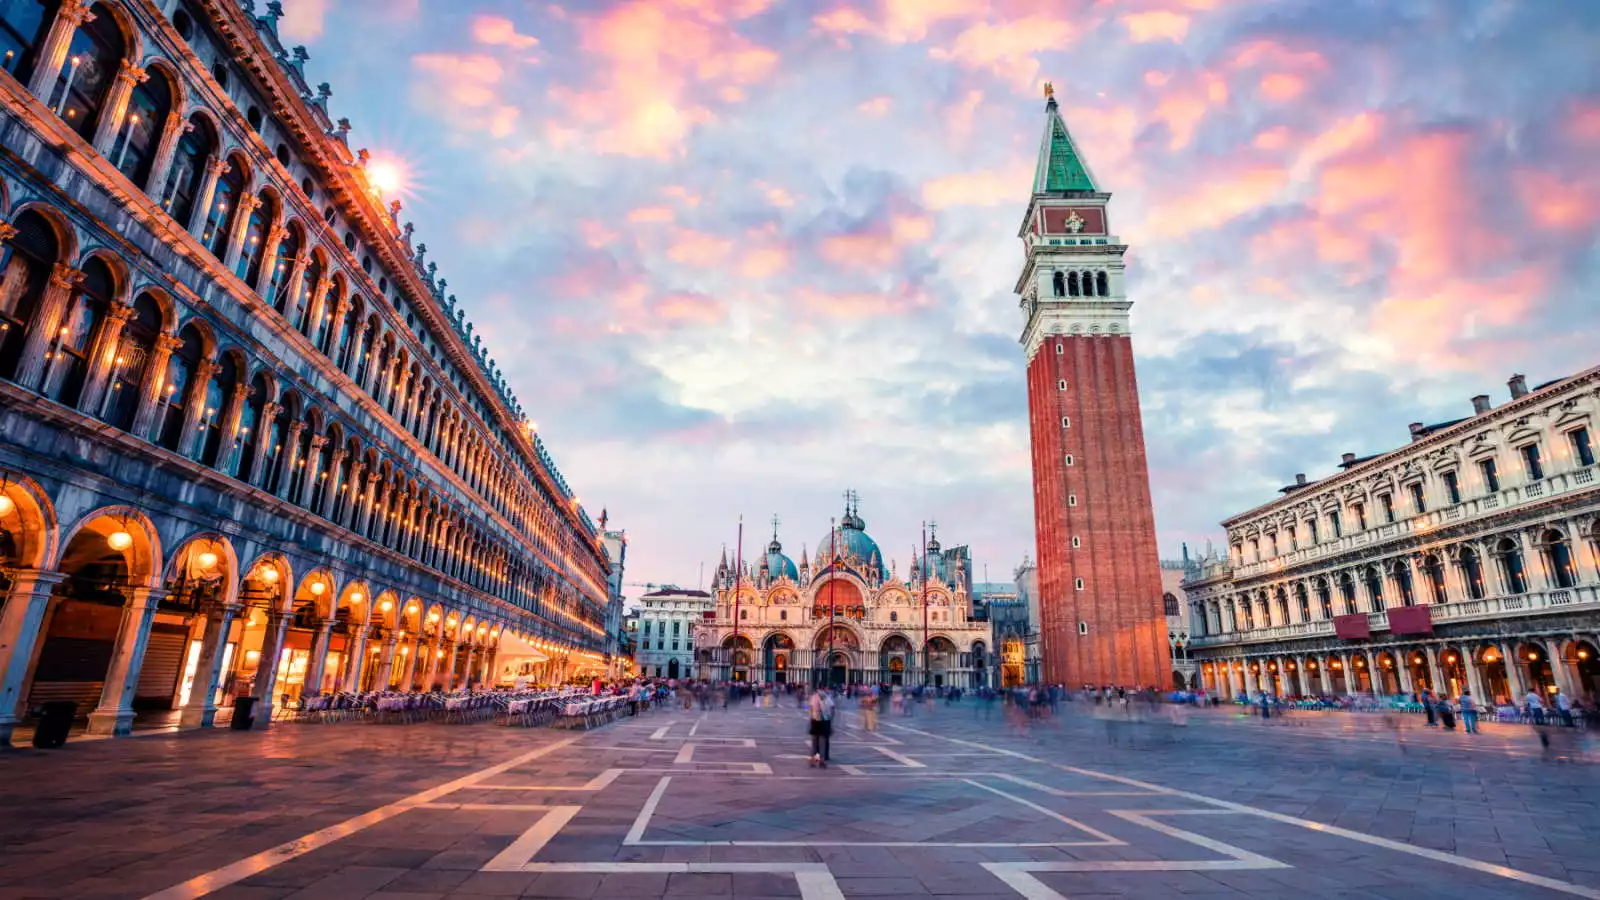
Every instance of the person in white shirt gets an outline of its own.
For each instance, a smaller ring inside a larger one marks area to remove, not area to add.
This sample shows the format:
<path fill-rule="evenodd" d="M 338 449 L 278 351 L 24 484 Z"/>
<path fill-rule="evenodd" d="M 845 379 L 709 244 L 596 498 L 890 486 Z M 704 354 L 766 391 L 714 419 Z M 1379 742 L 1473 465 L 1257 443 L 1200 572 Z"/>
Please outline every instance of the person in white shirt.
<path fill-rule="evenodd" d="M 1535 689 L 1530 688 L 1524 700 L 1524 711 L 1527 718 L 1535 724 L 1543 725 L 1545 707 L 1543 702 Z"/>

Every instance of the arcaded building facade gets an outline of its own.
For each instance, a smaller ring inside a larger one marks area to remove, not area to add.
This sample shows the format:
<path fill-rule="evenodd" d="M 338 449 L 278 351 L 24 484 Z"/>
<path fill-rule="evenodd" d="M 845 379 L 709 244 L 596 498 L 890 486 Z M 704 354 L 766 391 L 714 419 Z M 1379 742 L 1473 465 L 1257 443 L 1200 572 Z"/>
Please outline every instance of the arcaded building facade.
<path fill-rule="evenodd" d="M 714 582 L 715 607 L 701 622 L 696 634 L 696 678 L 774 683 L 926 685 L 970 689 L 986 685 L 990 677 L 990 624 L 973 618 L 969 559 L 966 546 L 943 548 L 935 534 L 909 542 L 915 553 L 903 578 L 885 558 L 852 499 L 841 518 L 817 544 L 814 559 L 803 545 L 798 566 L 785 552 L 776 532 L 763 551 L 748 559 L 721 560 Z"/>
<path fill-rule="evenodd" d="M 1367 459 L 1346 453 L 1337 473 L 1313 482 L 1299 475 L 1279 500 L 1227 519 L 1228 558 L 1207 560 L 1184 585 L 1197 629 L 1190 642 L 1204 686 L 1227 695 L 1342 695 L 1411 693 L 1427 687 L 1454 697 L 1469 689 L 1481 701 L 1564 691 L 1571 700 L 1600 698 L 1600 482 L 1596 464 L 1595 423 L 1600 414 L 1600 367 L 1529 389 L 1521 374 L 1509 380 L 1509 401 L 1495 408 L 1486 394 L 1473 398 L 1471 416 L 1434 425 L 1412 424 L 1410 444 Z"/>
<path fill-rule="evenodd" d="M 283 49 L 274 30 L 280 6 L 228 0 L 20 0 L 0 5 L 0 411 L 0 741 L 34 703 L 74 699 L 96 732 L 126 733 L 138 709 L 181 709 L 184 722 L 205 726 L 228 694 L 270 699 L 304 691 L 470 684 L 489 678 L 498 637 L 511 633 L 539 648 L 552 678 L 604 663 L 607 564 L 599 536 L 528 424 L 501 374 L 400 214 L 366 178 L 367 153 L 349 147 L 350 123 L 329 119 L 329 87 L 306 84 L 304 48 Z"/>

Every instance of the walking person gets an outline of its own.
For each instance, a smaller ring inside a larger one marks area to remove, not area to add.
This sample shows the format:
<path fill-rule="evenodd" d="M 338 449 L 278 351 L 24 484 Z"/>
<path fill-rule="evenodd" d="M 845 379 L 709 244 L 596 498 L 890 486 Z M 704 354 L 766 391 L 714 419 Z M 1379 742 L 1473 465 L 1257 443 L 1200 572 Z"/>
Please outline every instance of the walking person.
<path fill-rule="evenodd" d="M 863 729 L 870 733 L 877 731 L 878 717 L 878 699 L 876 687 L 868 689 L 859 700 Z"/>
<path fill-rule="evenodd" d="M 1476 702 L 1468 690 L 1463 690 L 1459 700 L 1459 706 L 1464 732 L 1470 734 L 1477 733 L 1478 712 Z"/>
<path fill-rule="evenodd" d="M 1558 688 L 1551 699 L 1553 710 L 1560 718 L 1563 725 L 1571 728 L 1575 724 L 1570 701 L 1564 693 Z"/>
<path fill-rule="evenodd" d="M 813 767 L 826 768 L 829 757 L 829 747 L 831 735 L 831 723 L 834 711 L 834 701 L 827 691 L 819 687 L 812 694 L 809 701 L 809 730 L 812 737 L 813 752 L 810 763 Z"/>

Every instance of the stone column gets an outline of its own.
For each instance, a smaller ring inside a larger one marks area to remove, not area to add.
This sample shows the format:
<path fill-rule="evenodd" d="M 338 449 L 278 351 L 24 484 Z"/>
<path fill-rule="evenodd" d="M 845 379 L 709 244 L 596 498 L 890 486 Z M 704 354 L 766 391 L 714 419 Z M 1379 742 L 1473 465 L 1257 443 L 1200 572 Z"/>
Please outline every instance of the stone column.
<path fill-rule="evenodd" d="M 497 647 L 491 647 L 486 650 L 481 667 L 480 683 L 492 688 L 497 680 L 498 672 L 496 668 L 497 656 Z"/>
<path fill-rule="evenodd" d="M 1402 650 L 1392 651 L 1395 658 L 1396 667 L 1395 669 L 1397 685 L 1402 693 L 1410 694 L 1415 692 L 1415 685 L 1412 677 L 1410 665 L 1410 657 L 1408 653 Z"/>
<path fill-rule="evenodd" d="M 1471 647 L 1465 647 L 1463 651 L 1462 663 L 1466 675 L 1467 687 L 1481 708 L 1487 703 L 1492 710 L 1493 698 L 1485 687 L 1483 676 Z"/>
<path fill-rule="evenodd" d="M 188 229 L 194 237 L 204 243 L 206 222 L 214 202 L 217 185 L 221 176 L 228 173 L 232 167 L 226 160 L 218 156 L 206 161 L 206 173 L 202 180 L 195 207 L 191 213 L 191 220 L 187 225 Z"/>
<path fill-rule="evenodd" d="M 352 476 L 351 519 L 351 530 L 362 536 L 366 536 L 371 513 L 371 498 L 375 495 L 377 475 L 375 472 L 363 472 L 364 465 L 358 462 Z"/>
<path fill-rule="evenodd" d="M 24 699 L 24 691 L 36 649 L 42 637 L 41 632 L 52 591 L 66 577 L 59 573 L 34 570 L 17 570 L 12 575 L 12 582 L 7 601 L 0 616 L 0 749 L 9 746 L 12 733 L 18 720 L 17 711 Z"/>
<path fill-rule="evenodd" d="M 58 263 L 53 265 L 49 279 L 24 344 L 16 380 L 18 384 L 35 391 L 40 390 L 46 362 L 46 354 L 57 339 L 62 319 L 74 294 L 85 277 L 82 271 Z"/>
<path fill-rule="evenodd" d="M 335 499 L 339 490 L 343 484 L 343 462 L 347 454 L 345 449 L 337 448 L 330 454 L 327 484 L 323 494 L 322 502 L 319 509 L 313 511 L 332 521 L 334 518 L 333 513 L 335 506 Z"/>
<path fill-rule="evenodd" d="M 262 414 L 256 425 L 256 433 L 248 438 L 256 443 L 250 470 L 244 479 L 251 485 L 263 486 L 266 457 L 269 447 L 272 426 L 283 407 L 279 404 L 270 401 L 263 404 Z"/>
<path fill-rule="evenodd" d="M 419 639 L 419 653 L 426 653 L 426 658 L 421 667 L 423 673 L 423 680 L 419 690 L 429 691 L 437 678 L 440 662 L 439 653 L 442 649 L 442 639 L 435 639 L 424 642 Z"/>
<path fill-rule="evenodd" d="M 299 456 L 300 444 L 300 437 L 304 432 L 306 426 L 304 422 L 296 421 L 291 423 L 283 444 L 283 449 L 279 456 L 278 463 L 280 469 L 276 494 L 281 498 L 293 503 L 291 495 L 294 474 Z"/>
<path fill-rule="evenodd" d="M 134 714 L 132 702 L 137 685 L 153 619 L 158 603 L 167 593 L 163 590 L 140 587 L 129 589 L 113 654 L 97 708 L 89 716 L 89 734 L 124 736 L 131 733 Z"/>
<path fill-rule="evenodd" d="M 1333 696 L 1332 683 L 1328 668 L 1330 660 L 1326 655 L 1317 660 L 1317 672 L 1320 695 L 1325 696 Z"/>
<path fill-rule="evenodd" d="M 336 359 L 340 350 L 337 340 L 339 331 L 342 326 L 350 308 L 349 298 L 341 297 L 333 304 L 329 318 L 329 326 L 322 342 L 318 345 L 320 350 L 325 348 L 325 355 L 330 359 Z"/>
<path fill-rule="evenodd" d="M 352 331 L 351 339 L 351 352 L 341 368 L 353 381 L 360 364 L 365 337 L 370 329 L 370 321 L 360 321 Z"/>
<path fill-rule="evenodd" d="M 1565 694 L 1569 702 L 1581 698 L 1581 693 L 1576 690 L 1569 663 L 1560 655 L 1561 640 L 1557 638 L 1550 639 L 1537 641 L 1550 666 L 1553 678 L 1560 691 Z"/>
<path fill-rule="evenodd" d="M 91 0 L 63 0 L 46 36 L 40 45 L 35 69 L 27 86 L 44 104 L 49 105 L 65 64 L 71 41 L 78 27 L 83 24 L 94 20 L 95 16 L 89 11 Z"/>
<path fill-rule="evenodd" d="M 359 458 L 352 461 L 348 481 L 341 485 L 344 489 L 345 498 L 337 508 L 339 524 L 355 532 L 359 513 L 361 492 L 364 479 L 364 464 Z"/>
<path fill-rule="evenodd" d="M 1519 707 L 1528 690 L 1527 680 L 1523 668 L 1523 661 L 1517 652 L 1513 643 L 1509 652 L 1506 644 L 1497 644 L 1506 673 L 1508 690 L 1511 694 L 1511 702 Z"/>
<path fill-rule="evenodd" d="M 321 452 L 328 439 L 325 435 L 315 433 L 310 440 L 306 459 L 304 461 L 304 474 L 297 496 L 291 498 L 291 502 L 308 509 L 315 492 L 315 483 L 320 473 Z"/>
<path fill-rule="evenodd" d="M 141 186 L 148 196 L 160 202 L 164 200 L 165 187 L 171 175 L 171 168 L 178 144 L 183 135 L 193 131 L 193 125 L 184 119 L 181 112 L 173 111 L 168 115 L 145 183 Z"/>
<path fill-rule="evenodd" d="M 386 636 L 383 646 L 374 689 L 380 691 L 388 690 L 391 679 L 393 663 L 397 641 L 397 636 L 395 632 L 391 632 Z"/>
<path fill-rule="evenodd" d="M 306 672 L 306 681 L 302 692 L 308 694 L 320 694 L 324 692 L 325 673 L 327 657 L 330 647 L 332 630 L 335 620 L 331 617 L 323 620 L 314 637 Z"/>
<path fill-rule="evenodd" d="M 148 81 L 147 70 L 134 65 L 131 60 L 124 59 L 101 107 L 100 116 L 91 143 L 98 152 L 109 159 L 119 133 L 123 128 L 132 91 L 135 85 Z"/>
<path fill-rule="evenodd" d="M 459 645 L 459 641 L 449 641 L 446 656 L 443 663 L 442 679 L 443 689 L 447 692 L 453 690 L 454 686 L 456 659 Z"/>
<path fill-rule="evenodd" d="M 138 405 L 130 432 L 153 442 L 158 438 L 159 417 L 157 413 L 163 403 L 162 392 L 166 384 L 168 364 L 171 354 L 182 346 L 183 340 L 175 335 L 159 334 L 156 339 L 147 364 Z"/>
<path fill-rule="evenodd" d="M 119 350 L 123 331 L 135 311 L 131 305 L 113 301 L 91 348 L 85 382 L 79 402 L 79 408 L 91 416 L 97 416 L 101 410 Z"/>
<path fill-rule="evenodd" d="M 325 273 L 317 283 L 311 286 L 306 298 L 307 308 L 303 332 L 307 337 L 314 340 L 325 314 L 327 297 L 332 285 L 329 274 Z M 298 298 L 304 277 L 304 265 L 301 263 L 296 282 L 290 288 L 295 292 L 290 295 Z"/>
<path fill-rule="evenodd" d="M 335 692 L 360 692 L 362 688 L 360 680 L 365 661 L 367 628 L 363 626 L 353 626 L 350 630 L 345 661 L 334 687 Z"/>
<path fill-rule="evenodd" d="M 278 260 L 277 255 L 282 242 L 288 235 L 288 228 L 280 222 L 272 225 L 266 233 L 262 250 L 262 263 L 257 275 L 256 283 L 250 285 L 255 292 L 266 301 L 269 295 L 268 289 L 276 277 Z M 299 266 L 300 262 L 297 258 L 290 263 L 293 268 Z M 292 280 L 288 287 L 293 287 Z"/>
<path fill-rule="evenodd" d="M 1433 690 L 1443 696 L 1447 697 L 1451 696 L 1451 688 L 1443 674 L 1443 670 L 1438 661 L 1438 654 L 1442 649 L 1438 647 L 1427 647 L 1422 651 L 1427 663 Z"/>
<path fill-rule="evenodd" d="M 201 652 L 197 661 L 195 679 L 187 703 L 180 714 L 180 724 L 185 727 L 213 727 L 216 711 L 215 696 L 223 678 L 222 661 L 233 619 L 239 609 L 237 605 L 218 604 L 206 610 Z"/>
<path fill-rule="evenodd" d="M 264 638 L 252 695 L 256 700 L 254 729 L 270 729 L 271 717 L 275 702 L 276 680 L 289 625 L 292 619 L 292 614 L 276 611 L 267 612 L 267 629 Z"/>
<path fill-rule="evenodd" d="M 204 358 L 197 365 L 185 404 L 184 420 L 181 428 L 177 453 L 192 459 L 198 459 L 203 448 L 197 438 L 202 433 L 200 427 L 204 416 L 207 388 L 211 380 L 221 368 L 221 363 Z"/>
<path fill-rule="evenodd" d="M 233 219 L 232 233 L 229 235 L 223 260 L 224 264 L 230 271 L 234 271 L 244 253 L 244 244 L 253 212 L 261 206 L 262 202 L 258 196 L 243 193 L 238 199 Z"/>
<path fill-rule="evenodd" d="M 241 380 L 230 392 L 225 401 L 219 424 L 219 430 L 222 437 L 222 444 L 218 454 L 217 467 L 221 471 L 232 476 L 236 467 L 241 437 L 238 433 L 249 390 L 248 384 Z"/>

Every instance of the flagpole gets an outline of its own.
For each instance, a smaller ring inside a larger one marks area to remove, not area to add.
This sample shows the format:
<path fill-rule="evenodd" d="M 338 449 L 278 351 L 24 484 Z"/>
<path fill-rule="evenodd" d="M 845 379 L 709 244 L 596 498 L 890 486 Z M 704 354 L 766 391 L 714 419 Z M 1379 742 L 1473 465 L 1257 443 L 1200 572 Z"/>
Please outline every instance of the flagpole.
<path fill-rule="evenodd" d="M 928 652 L 928 602 L 927 597 L 928 571 L 930 564 L 928 556 L 927 522 L 922 523 L 922 558 L 923 562 L 921 574 L 922 580 L 921 600 L 923 615 L 923 630 L 922 655 L 923 661 L 922 684 L 926 685 L 928 681 L 928 669 L 930 662 Z"/>
<path fill-rule="evenodd" d="M 733 610 L 732 653 L 736 655 L 739 632 L 739 616 L 740 596 L 742 585 L 742 513 L 739 517 L 736 551 L 736 575 L 735 594 Z M 729 680 L 733 682 L 735 657 L 730 655 L 729 666 Z"/>

